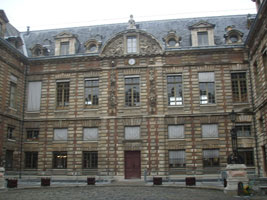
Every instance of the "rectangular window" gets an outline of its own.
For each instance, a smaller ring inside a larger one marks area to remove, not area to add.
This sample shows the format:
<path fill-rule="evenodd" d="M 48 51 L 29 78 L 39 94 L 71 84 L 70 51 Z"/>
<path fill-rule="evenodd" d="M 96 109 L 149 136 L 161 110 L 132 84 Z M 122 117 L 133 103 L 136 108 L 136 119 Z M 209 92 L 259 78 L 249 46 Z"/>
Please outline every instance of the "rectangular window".
<path fill-rule="evenodd" d="M 243 73 L 232 73 L 231 76 L 232 86 L 232 90 L 233 102 L 247 102 L 247 89 L 246 78 L 246 74 L 245 72 Z"/>
<path fill-rule="evenodd" d="M 131 126 L 127 127 L 125 127 L 125 139 L 128 140 L 133 140 L 140 139 L 140 127 L 138 126 L 129 127 Z"/>
<path fill-rule="evenodd" d="M 184 125 L 169 125 L 168 128 L 168 135 L 169 139 L 184 138 Z"/>
<path fill-rule="evenodd" d="M 69 82 L 57 82 L 57 107 L 62 108 L 67 107 L 69 104 Z"/>
<path fill-rule="evenodd" d="M 220 166 L 219 151 L 218 149 L 204 149 L 203 152 L 203 167 L 218 167 Z"/>
<path fill-rule="evenodd" d="M 69 53 L 69 42 L 61 42 L 60 45 L 60 55 L 68 55 Z"/>
<path fill-rule="evenodd" d="M 13 127 L 8 127 L 7 130 L 7 138 L 10 139 L 14 139 L 14 132 L 15 128 Z"/>
<path fill-rule="evenodd" d="M 10 99 L 9 106 L 12 108 L 16 109 L 17 105 L 17 99 L 16 101 L 17 97 L 17 77 L 16 77 L 12 75 L 10 77 Z"/>
<path fill-rule="evenodd" d="M 207 125 L 202 125 L 202 137 L 205 138 L 218 138 L 218 125 L 216 124 L 205 124 Z"/>
<path fill-rule="evenodd" d="M 42 82 L 38 81 L 40 82 L 29 82 L 28 85 L 28 95 L 27 110 L 30 111 L 38 111 L 40 110 L 41 94 L 41 84 Z"/>
<path fill-rule="evenodd" d="M 185 150 L 173 150 L 169 151 L 169 167 L 172 168 L 184 168 L 186 166 L 185 159 Z"/>
<path fill-rule="evenodd" d="M 83 168 L 93 169 L 97 169 L 98 167 L 98 152 L 94 151 L 90 152 L 83 152 Z"/>
<path fill-rule="evenodd" d="M 92 141 L 98 140 L 98 128 L 84 128 L 83 131 L 83 140 L 94 140 Z"/>
<path fill-rule="evenodd" d="M 128 36 L 127 39 L 127 53 L 137 53 L 137 41 L 136 36 Z"/>
<path fill-rule="evenodd" d="M 214 104 L 215 102 L 215 89 L 214 76 L 214 72 L 200 72 L 199 75 L 199 80 L 200 98 L 200 104 Z"/>
<path fill-rule="evenodd" d="M 240 137 L 250 137 L 251 135 L 251 126 L 249 125 L 236 125 L 235 127 L 237 132 L 237 136 Z"/>
<path fill-rule="evenodd" d="M 128 77 L 130 78 L 125 78 L 125 105 L 128 106 L 139 106 L 140 104 L 140 90 L 139 81 L 139 77 Z"/>
<path fill-rule="evenodd" d="M 27 131 L 27 139 L 35 140 L 38 139 L 39 135 L 39 129 L 27 129 L 26 133 Z"/>
<path fill-rule="evenodd" d="M 259 95 L 260 87 L 261 87 L 260 82 L 259 78 L 260 80 L 259 72 L 259 67 L 257 62 L 255 62 L 253 66 L 254 70 L 254 76 L 255 84 L 256 94 Z"/>
<path fill-rule="evenodd" d="M 208 38 L 208 32 L 206 31 L 202 32 L 197 32 L 198 41 L 198 45 L 201 46 L 205 46 L 209 45 Z"/>
<path fill-rule="evenodd" d="M 238 151 L 239 155 L 243 158 L 244 162 L 245 165 L 248 166 L 254 166 L 254 155 L 253 148 L 239 148 Z"/>
<path fill-rule="evenodd" d="M 5 168 L 8 169 L 12 169 L 13 167 L 13 152 L 15 151 L 11 150 L 6 150 L 5 161 L 6 161 L 5 164 Z"/>
<path fill-rule="evenodd" d="M 167 81 L 168 99 L 168 105 L 174 106 L 178 105 L 182 105 L 183 103 L 183 98 L 182 79 L 182 75 L 174 75 L 170 76 L 167 76 Z"/>
<path fill-rule="evenodd" d="M 38 159 L 38 152 L 25 152 L 25 168 L 36 169 L 37 169 Z"/>
<path fill-rule="evenodd" d="M 94 105 L 98 105 L 99 88 L 99 83 L 98 79 L 93 79 L 91 80 L 85 80 L 85 105 L 88 106 Z"/>
<path fill-rule="evenodd" d="M 57 141 L 64 141 L 68 139 L 68 129 L 66 128 L 62 129 L 54 129 L 54 140 Z"/>
<path fill-rule="evenodd" d="M 67 152 L 53 152 L 53 168 L 60 169 L 66 169 L 67 167 Z"/>

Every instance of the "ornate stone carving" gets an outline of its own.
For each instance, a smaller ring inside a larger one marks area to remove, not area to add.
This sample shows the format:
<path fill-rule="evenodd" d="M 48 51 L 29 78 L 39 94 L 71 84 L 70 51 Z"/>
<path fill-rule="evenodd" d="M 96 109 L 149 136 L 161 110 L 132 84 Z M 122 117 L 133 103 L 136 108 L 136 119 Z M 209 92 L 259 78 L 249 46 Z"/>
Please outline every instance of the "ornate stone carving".
<path fill-rule="evenodd" d="M 149 98 L 150 104 L 150 112 L 151 114 L 155 114 L 157 101 L 156 91 L 155 78 L 155 74 L 154 69 L 151 69 L 150 72 L 149 76 L 150 88 Z"/>
<path fill-rule="evenodd" d="M 115 56 L 122 55 L 124 52 L 123 38 L 122 36 L 116 39 L 112 42 L 108 44 L 105 48 L 105 50 L 103 54 L 107 56 Z"/>
<path fill-rule="evenodd" d="M 128 21 L 128 25 L 127 29 L 136 29 L 135 19 L 134 21 L 133 16 L 134 15 L 130 15 L 130 20 Z"/>
<path fill-rule="evenodd" d="M 157 42 L 152 38 L 145 36 L 141 34 L 140 35 L 140 54 L 156 54 L 161 52 L 161 48 Z"/>
<path fill-rule="evenodd" d="M 117 103 L 116 96 L 116 75 L 115 70 L 112 70 L 110 76 L 110 87 L 109 98 L 110 112 L 111 114 L 115 114 L 116 107 Z"/>

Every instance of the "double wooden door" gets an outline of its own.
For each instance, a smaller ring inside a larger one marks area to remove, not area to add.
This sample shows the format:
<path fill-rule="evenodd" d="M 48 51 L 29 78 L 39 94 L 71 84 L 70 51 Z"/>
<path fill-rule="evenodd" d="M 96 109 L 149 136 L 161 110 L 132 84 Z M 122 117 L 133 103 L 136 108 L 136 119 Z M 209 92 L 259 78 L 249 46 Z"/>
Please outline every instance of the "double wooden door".
<path fill-rule="evenodd" d="M 125 151 L 125 179 L 132 179 L 136 178 L 140 179 L 141 177 L 141 166 L 140 151 Z"/>

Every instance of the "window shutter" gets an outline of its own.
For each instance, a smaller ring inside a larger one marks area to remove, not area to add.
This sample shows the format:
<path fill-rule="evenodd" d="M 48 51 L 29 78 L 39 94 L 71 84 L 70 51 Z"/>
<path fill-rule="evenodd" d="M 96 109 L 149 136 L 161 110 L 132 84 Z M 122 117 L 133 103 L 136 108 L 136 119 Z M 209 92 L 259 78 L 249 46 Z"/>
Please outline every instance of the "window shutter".
<path fill-rule="evenodd" d="M 170 139 L 175 138 L 184 138 L 184 125 L 169 125 L 168 128 L 168 134 Z"/>
<path fill-rule="evenodd" d="M 136 139 L 140 139 L 140 127 L 125 127 L 125 139 L 127 140 Z"/>
<path fill-rule="evenodd" d="M 169 161 L 170 163 L 168 164 L 184 164 L 185 162 L 185 151 L 183 150 L 178 150 L 176 151 L 169 151 Z"/>
<path fill-rule="evenodd" d="M 206 125 L 202 125 L 202 137 L 209 138 L 213 138 L 218 137 L 218 125 L 216 124 L 210 124 Z"/>
<path fill-rule="evenodd" d="M 83 129 L 84 133 L 83 136 L 83 140 L 97 140 L 98 138 L 98 128 L 85 128 Z"/>
<path fill-rule="evenodd" d="M 28 103 L 27 105 L 28 111 L 39 111 L 40 109 L 41 93 L 41 82 L 29 82 L 28 89 Z"/>
<path fill-rule="evenodd" d="M 199 75 L 199 82 L 214 82 L 214 72 L 201 72 L 197 75 Z"/>
<path fill-rule="evenodd" d="M 68 136 L 68 129 L 54 129 L 54 140 L 67 140 Z"/>
<path fill-rule="evenodd" d="M 205 159 L 214 158 L 219 158 L 219 150 L 217 149 L 211 149 L 207 150 L 203 150 L 203 156 Z"/>

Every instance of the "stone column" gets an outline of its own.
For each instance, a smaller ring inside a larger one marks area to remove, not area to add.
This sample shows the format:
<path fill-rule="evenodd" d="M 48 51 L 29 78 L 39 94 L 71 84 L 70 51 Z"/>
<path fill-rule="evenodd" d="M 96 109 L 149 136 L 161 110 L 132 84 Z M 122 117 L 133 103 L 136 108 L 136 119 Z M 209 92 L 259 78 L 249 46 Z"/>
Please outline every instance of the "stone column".
<path fill-rule="evenodd" d="M 0 189 L 4 189 L 5 187 L 5 181 L 4 174 L 5 170 L 4 167 L 0 167 Z"/>
<path fill-rule="evenodd" d="M 238 187 L 238 183 L 242 181 L 243 185 L 247 185 L 249 180 L 248 179 L 247 173 L 246 169 L 247 169 L 246 165 L 242 164 L 228 164 L 226 168 L 227 174 L 227 186 L 224 190 L 225 193 L 232 196 L 236 196 L 237 194 Z"/>

